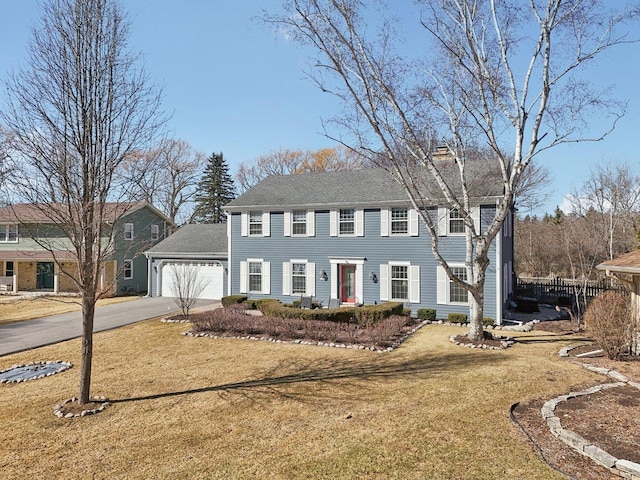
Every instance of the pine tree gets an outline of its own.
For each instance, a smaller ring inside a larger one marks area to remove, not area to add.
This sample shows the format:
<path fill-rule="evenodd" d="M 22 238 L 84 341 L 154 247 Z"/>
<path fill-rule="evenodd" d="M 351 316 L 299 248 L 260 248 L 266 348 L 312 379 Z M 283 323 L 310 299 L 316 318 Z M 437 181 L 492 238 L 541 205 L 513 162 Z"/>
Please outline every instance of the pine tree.
<path fill-rule="evenodd" d="M 222 208 L 236 197 L 235 184 L 229 172 L 229 168 L 221 153 L 213 153 L 208 157 L 207 162 L 202 178 L 198 184 L 197 194 L 195 198 L 196 204 L 193 219 L 196 223 L 222 223 L 226 222 L 226 215 Z"/>

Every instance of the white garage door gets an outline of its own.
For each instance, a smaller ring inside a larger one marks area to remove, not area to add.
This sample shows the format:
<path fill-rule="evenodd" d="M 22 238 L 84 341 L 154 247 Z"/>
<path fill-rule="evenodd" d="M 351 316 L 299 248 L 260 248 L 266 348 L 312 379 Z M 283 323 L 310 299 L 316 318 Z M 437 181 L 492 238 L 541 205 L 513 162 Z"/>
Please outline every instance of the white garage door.
<path fill-rule="evenodd" d="M 224 290 L 224 267 L 218 262 L 185 262 L 174 261 L 165 263 L 162 267 L 161 296 L 168 297 L 178 296 L 176 292 L 180 290 L 188 292 L 193 296 L 204 299 L 222 299 Z"/>

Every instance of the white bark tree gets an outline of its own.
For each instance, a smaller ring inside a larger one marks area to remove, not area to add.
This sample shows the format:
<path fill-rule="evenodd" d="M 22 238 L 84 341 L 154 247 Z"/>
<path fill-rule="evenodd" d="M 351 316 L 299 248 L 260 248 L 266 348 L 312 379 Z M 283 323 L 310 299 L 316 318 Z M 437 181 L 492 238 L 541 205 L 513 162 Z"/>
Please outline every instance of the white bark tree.
<path fill-rule="evenodd" d="M 595 91 L 579 77 L 584 66 L 609 48 L 628 41 L 625 32 L 618 33 L 625 21 L 637 17 L 638 11 L 623 11 L 624 7 L 598 0 L 420 0 L 412 18 L 423 28 L 424 38 L 412 33 L 413 44 L 399 42 L 395 23 L 376 15 L 385 8 L 360 0 L 287 0 L 284 13 L 263 16 L 288 37 L 315 50 L 318 55 L 310 75 L 319 87 L 344 101 L 344 114 L 335 121 L 344 134 L 335 139 L 383 166 L 404 186 L 414 208 L 421 212 L 422 221 L 431 234 L 431 250 L 450 278 L 469 292 L 470 324 L 469 337 L 479 342 L 483 337 L 484 288 L 490 248 L 512 206 L 524 172 L 537 154 L 563 143 L 604 138 L 624 111 L 625 105 Z M 464 219 L 466 244 L 466 282 L 456 278 L 440 251 L 436 221 L 426 208 L 436 203 L 457 210 Z M 487 169 L 495 170 L 505 193 L 496 204 L 495 216 L 483 232 L 475 228 L 471 212 L 480 199 L 472 197 L 470 164 L 476 152 L 486 152 Z M 457 180 L 446 179 L 433 148 L 443 144 L 454 162 Z M 407 161 L 424 169 L 438 188 L 438 195 L 425 191 L 406 167 Z M 608 128 L 586 139 L 585 126 L 593 113 L 611 121 Z M 399 54 L 397 48 L 423 57 L 415 60 Z"/>
<path fill-rule="evenodd" d="M 56 256 L 62 243 L 76 258 L 77 271 L 67 272 L 74 281 L 82 297 L 82 361 L 78 399 L 80 404 L 89 402 L 92 362 L 95 303 L 100 293 L 100 272 L 113 253 L 114 225 L 127 211 L 127 202 L 110 203 L 115 200 L 127 200 L 125 187 L 116 183 L 114 173 L 131 153 L 147 149 L 162 123 L 159 91 L 150 85 L 144 71 L 137 66 L 137 58 L 127 51 L 129 23 L 118 2 L 110 0 L 50 0 L 44 4 L 40 23 L 32 32 L 27 66 L 10 77 L 7 83 L 8 104 L 1 117 L 11 133 L 12 181 L 15 200 L 31 204 L 64 241 L 41 242 L 41 246 L 50 251 L 59 267 L 65 268 Z"/>

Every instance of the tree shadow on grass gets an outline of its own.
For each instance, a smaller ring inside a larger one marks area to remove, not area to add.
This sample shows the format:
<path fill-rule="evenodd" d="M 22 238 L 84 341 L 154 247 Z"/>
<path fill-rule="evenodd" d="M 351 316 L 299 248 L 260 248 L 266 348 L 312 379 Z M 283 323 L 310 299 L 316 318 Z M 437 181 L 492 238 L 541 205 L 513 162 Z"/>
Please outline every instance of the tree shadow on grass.
<path fill-rule="evenodd" d="M 593 342 L 593 339 L 588 337 L 582 336 L 573 336 L 576 334 L 570 333 L 566 334 L 548 335 L 537 335 L 517 337 L 516 340 L 517 343 L 526 344 L 553 343 L 568 342 L 566 341 L 577 342 Z"/>
<path fill-rule="evenodd" d="M 381 380 L 416 380 L 436 376 L 451 375 L 458 371 L 484 364 L 496 365 L 508 360 L 508 356 L 482 351 L 459 351 L 454 353 L 444 354 L 440 352 L 429 354 L 415 355 L 393 358 L 383 355 L 365 364 L 354 364 L 353 359 L 328 359 L 321 361 L 310 361 L 305 363 L 299 359 L 281 363 L 258 378 L 222 384 L 135 397 L 109 400 L 114 404 L 158 399 L 210 392 L 227 393 L 244 393 L 260 391 L 287 397 L 306 397 L 304 392 L 291 393 L 277 388 L 289 385 L 308 384 L 317 384 L 312 395 L 317 398 L 317 394 L 321 387 L 331 386 L 333 382 L 340 382 L 341 395 L 347 387 L 342 380 L 354 380 L 349 385 L 361 392 L 363 388 L 367 388 L 367 383 Z"/>

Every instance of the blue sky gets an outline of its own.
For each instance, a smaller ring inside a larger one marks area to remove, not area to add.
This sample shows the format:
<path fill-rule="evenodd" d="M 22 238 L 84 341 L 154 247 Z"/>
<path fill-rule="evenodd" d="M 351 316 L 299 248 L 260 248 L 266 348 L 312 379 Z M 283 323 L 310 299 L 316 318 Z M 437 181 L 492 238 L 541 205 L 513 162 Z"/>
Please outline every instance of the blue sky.
<path fill-rule="evenodd" d="M 260 15 L 263 8 L 278 8 L 279 0 L 122 0 L 132 20 L 131 49 L 144 55 L 145 67 L 153 82 L 163 87 L 164 108 L 173 115 L 168 126 L 175 138 L 183 139 L 205 154 L 222 151 L 233 172 L 237 165 L 279 148 L 314 149 L 334 145 L 322 135 L 322 119 L 327 120 L 341 108 L 334 98 L 319 91 L 304 75 L 311 52 L 274 35 L 268 28 L 252 18 Z M 628 115 L 620 121 L 616 130 L 604 142 L 566 145 L 544 154 L 540 159 L 550 172 L 544 211 L 551 211 L 586 180 L 590 168 L 599 162 L 624 161 L 636 165 L 640 164 L 640 149 L 635 141 L 640 127 L 640 90 L 637 85 L 640 74 L 640 44 L 622 47 L 598 61 L 597 68 L 588 74 L 595 83 L 614 84 L 617 98 L 629 100 Z M 38 2 L 34 0 L 0 0 L 0 79 L 26 59 L 26 44 L 30 36 L 30 27 L 39 20 Z M 591 119 L 594 125 L 598 125 L 597 119 Z"/>

